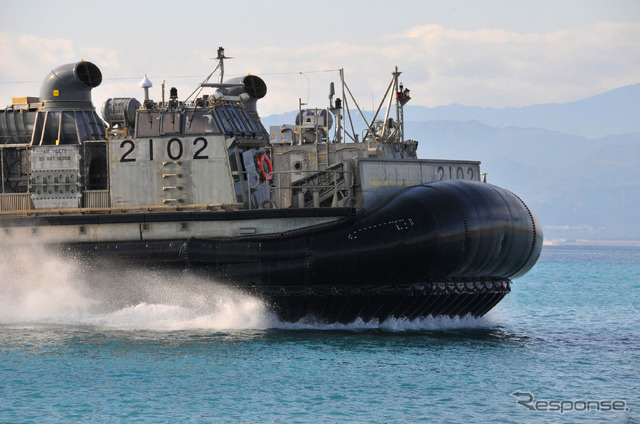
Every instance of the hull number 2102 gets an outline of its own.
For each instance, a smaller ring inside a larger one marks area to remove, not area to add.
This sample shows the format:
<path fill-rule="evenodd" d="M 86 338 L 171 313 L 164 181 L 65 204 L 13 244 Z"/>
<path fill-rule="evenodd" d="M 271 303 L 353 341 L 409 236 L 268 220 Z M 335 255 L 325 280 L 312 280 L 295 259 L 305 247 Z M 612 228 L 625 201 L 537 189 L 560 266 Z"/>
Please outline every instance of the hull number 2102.
<path fill-rule="evenodd" d="M 196 160 L 209 159 L 207 152 L 209 144 L 207 139 L 203 137 L 197 137 L 190 143 L 186 140 L 178 138 L 171 138 L 166 143 L 166 149 L 164 149 L 163 160 L 168 159 L 174 161 L 182 159 L 192 159 Z M 154 160 L 154 140 L 149 138 L 146 148 L 142 147 L 145 143 L 140 141 L 136 142 L 128 139 L 122 141 L 120 144 L 121 153 L 120 162 L 135 162 L 138 160 Z M 144 155 L 144 153 L 138 153 L 139 149 L 146 150 L 147 155 L 141 159 L 139 156 L 140 154 Z M 191 144 L 190 148 L 186 149 L 185 144 Z M 190 151 L 185 154 L 186 150 Z"/>

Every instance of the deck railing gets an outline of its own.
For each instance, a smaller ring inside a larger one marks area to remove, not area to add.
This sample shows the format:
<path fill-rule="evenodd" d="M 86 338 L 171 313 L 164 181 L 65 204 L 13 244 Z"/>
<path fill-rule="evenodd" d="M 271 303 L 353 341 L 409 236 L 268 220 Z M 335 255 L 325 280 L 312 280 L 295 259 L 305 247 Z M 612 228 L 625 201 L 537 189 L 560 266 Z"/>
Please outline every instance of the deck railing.
<path fill-rule="evenodd" d="M 339 196 L 343 199 L 353 198 L 354 178 L 352 172 L 341 169 L 334 170 L 322 170 L 320 171 L 312 170 L 281 171 L 268 174 L 273 176 L 275 183 L 274 191 L 277 193 L 277 197 L 280 207 L 286 207 L 288 202 L 297 207 L 321 207 L 321 203 L 326 199 L 331 198 L 331 202 L 330 207 L 338 207 Z M 290 182 L 292 175 L 306 174 L 307 176 L 296 181 Z"/>

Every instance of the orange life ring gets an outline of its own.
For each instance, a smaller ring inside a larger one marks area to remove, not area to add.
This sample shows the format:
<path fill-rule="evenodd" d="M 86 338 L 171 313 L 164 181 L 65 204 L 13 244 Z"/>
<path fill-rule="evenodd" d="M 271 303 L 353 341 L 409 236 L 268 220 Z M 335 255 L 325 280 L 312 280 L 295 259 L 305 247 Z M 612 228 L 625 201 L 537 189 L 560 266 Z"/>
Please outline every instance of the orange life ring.
<path fill-rule="evenodd" d="M 262 153 L 257 157 L 256 161 L 260 176 L 264 180 L 271 181 L 273 177 L 273 169 L 272 164 L 269 158 L 266 154 Z M 266 163 L 266 169 L 264 168 Z"/>

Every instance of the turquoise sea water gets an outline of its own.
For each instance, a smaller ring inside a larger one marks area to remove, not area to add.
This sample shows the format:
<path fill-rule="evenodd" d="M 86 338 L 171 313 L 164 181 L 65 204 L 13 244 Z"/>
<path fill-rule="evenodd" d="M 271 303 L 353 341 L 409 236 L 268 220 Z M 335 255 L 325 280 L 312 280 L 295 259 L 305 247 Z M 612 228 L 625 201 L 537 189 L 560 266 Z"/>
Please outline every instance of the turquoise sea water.
<path fill-rule="evenodd" d="M 187 276 L 131 274 L 116 281 L 101 275 L 88 282 L 79 276 L 76 266 L 41 252 L 12 250 L 13 260 L 0 266 L 0 422 L 272 422 L 276 423 L 539 422 L 640 422 L 640 247 L 560 247 L 545 247 L 539 263 L 528 275 L 514 282 L 511 293 L 483 319 L 428 319 L 411 322 L 396 320 L 379 324 L 324 325 L 312 322 L 285 324 L 277 321 L 255 300 Z"/>

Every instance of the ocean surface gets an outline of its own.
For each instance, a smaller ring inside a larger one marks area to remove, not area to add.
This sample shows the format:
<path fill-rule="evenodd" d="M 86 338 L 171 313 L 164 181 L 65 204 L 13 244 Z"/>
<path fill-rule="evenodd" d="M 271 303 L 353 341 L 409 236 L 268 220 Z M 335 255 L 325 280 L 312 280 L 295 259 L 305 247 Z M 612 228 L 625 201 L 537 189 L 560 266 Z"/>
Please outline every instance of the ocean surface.
<path fill-rule="evenodd" d="M 3 246 L 0 274 L 0 423 L 101 422 L 353 423 L 474 422 L 524 423 L 531 422 L 640 423 L 640 247 L 546 246 L 536 267 L 527 275 L 513 282 L 512 292 L 484 318 L 433 318 L 414 321 L 394 320 L 381 323 L 356 322 L 349 325 L 324 325 L 316 322 L 280 323 L 259 301 L 191 276 L 123 272 L 110 276 L 97 271 L 89 278 L 75 262 L 62 260 L 35 246 Z"/>

